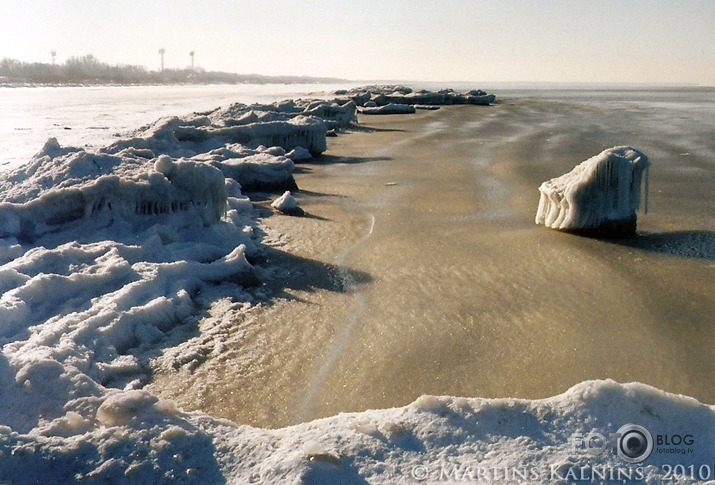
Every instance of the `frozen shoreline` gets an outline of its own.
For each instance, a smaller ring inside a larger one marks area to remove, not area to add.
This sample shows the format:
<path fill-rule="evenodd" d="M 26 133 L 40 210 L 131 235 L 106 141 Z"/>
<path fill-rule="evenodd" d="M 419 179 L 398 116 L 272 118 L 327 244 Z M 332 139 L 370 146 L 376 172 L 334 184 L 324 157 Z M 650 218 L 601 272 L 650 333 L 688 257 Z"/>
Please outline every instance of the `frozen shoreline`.
<path fill-rule="evenodd" d="M 10 427 L 2 428 L 3 479 L 23 481 L 57 476 L 91 483 L 105 479 L 143 483 L 172 478 L 198 482 L 225 480 L 236 484 L 255 479 L 319 483 L 408 482 L 421 478 L 439 479 L 442 467 L 452 464 L 500 467 L 533 466 L 537 468 L 556 466 L 556 477 L 539 477 L 538 481 L 546 483 L 567 474 L 570 467 L 601 465 L 620 468 L 619 457 L 573 454 L 571 434 L 596 429 L 607 434 L 627 422 L 638 421 L 656 433 L 691 433 L 713 428 L 713 408 L 641 385 L 620 385 L 607 381 L 582 383 L 566 394 L 542 401 L 497 400 L 423 397 L 408 407 L 343 415 L 272 431 L 233 425 L 200 413 L 183 413 L 168 402 L 131 386 L 144 363 L 110 356 L 111 365 L 97 366 L 114 386 L 127 388 L 94 395 L 91 382 L 69 391 L 70 399 L 59 408 L 45 407 L 39 419 L 28 413 L 26 424 L 17 419 L 44 385 L 47 398 L 67 390 L 53 383 L 59 375 L 81 383 L 81 373 L 54 365 L 49 359 L 23 369 L 10 382 L 7 362 L 3 361 L 3 386 L 16 389 L 2 421 Z M 246 295 L 238 288 L 232 297 L 216 299 L 200 333 L 209 337 L 206 346 L 195 346 L 193 354 L 165 351 L 165 362 L 174 362 L 178 368 L 200 368 L 206 360 L 241 357 L 240 346 L 246 343 L 230 313 L 244 311 Z M 104 256 L 117 258 L 115 268 L 126 272 L 122 257 L 133 263 L 140 254 L 134 242 L 109 250 L 95 244 L 92 254 L 79 254 L 68 266 L 68 272 L 53 281 L 73 280 L 71 274 Z M 180 301 L 179 310 L 190 312 L 189 296 L 174 292 L 170 262 L 172 253 L 143 263 L 148 270 L 156 262 L 160 271 L 167 271 L 166 295 L 150 302 L 155 310 Z M 344 254 L 339 242 L 333 255 L 340 264 L 316 276 L 340 276 L 346 264 L 358 272 L 355 261 L 361 254 Z M 698 450 L 683 463 L 708 464 L 707 450 L 712 449 L 712 435 L 697 433 Z M 147 236 L 156 249 L 168 243 L 181 252 L 182 235 L 163 230 Z M 512 200 L 512 211 L 499 215 L 494 227 L 505 222 L 519 229 L 522 199 Z M 642 473 L 655 480 L 666 473 L 667 456 L 649 460 Z M 182 324 L 179 314 L 176 330 L 168 332 L 167 346 L 196 332 Z M 495 179 L 487 184 L 487 204 L 500 202 L 498 172 L 490 172 Z M 48 269 L 48 261 L 30 260 L 6 267 L 21 275 L 32 265 Z M 56 331 L 39 333 L 34 342 L 49 344 L 64 332 L 60 325 Z M 354 165 L 356 172 L 368 175 L 378 167 L 371 163 Z M 224 290 L 200 284 L 204 301 L 211 301 L 212 293 Z M 394 145 L 374 162 L 389 162 L 398 145 Z M 214 259 L 216 251 L 205 246 L 202 265 Z M 136 326 L 133 331 L 141 340 L 143 331 L 151 342 L 158 336 Z M 372 234 L 372 224 L 358 223 L 358 234 Z M 233 210 L 247 209 L 247 200 L 235 197 Z M 128 317 L 114 333 L 118 336 L 133 322 Z M 21 350 L 18 344 L 4 341 L 3 350 Z M 59 246 L 64 255 L 77 250 L 76 245 Z M 4 272 L 4 283 L 13 284 L 14 273 Z M 205 274 L 214 279 L 221 262 Z M 250 230 L 239 239 L 250 246 Z M 320 293 L 324 288 L 288 289 Z M 234 218 L 238 230 L 249 221 Z M 355 282 L 365 281 L 359 272 L 354 273 Z M 169 168 L 155 165 L 158 174 Z M 10 244 L 9 255 L 20 250 Z M 385 187 L 402 190 L 399 183 Z M 128 300 L 117 292 L 118 302 Z M 235 262 L 226 260 L 226 271 Z M 115 272 L 114 279 L 128 273 Z"/>

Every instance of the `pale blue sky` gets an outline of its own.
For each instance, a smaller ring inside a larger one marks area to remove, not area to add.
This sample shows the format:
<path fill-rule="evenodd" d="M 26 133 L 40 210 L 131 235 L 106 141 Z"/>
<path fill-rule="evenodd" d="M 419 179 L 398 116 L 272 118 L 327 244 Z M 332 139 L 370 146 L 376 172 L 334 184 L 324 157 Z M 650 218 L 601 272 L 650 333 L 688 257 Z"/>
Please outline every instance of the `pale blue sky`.
<path fill-rule="evenodd" d="M 585 82 L 692 83 L 715 86 L 715 1 L 664 0 L 498 1 L 448 0 L 291 0 L 121 0 L 0 0 L 0 56 L 29 61 L 50 62 L 50 50 L 56 50 L 58 62 L 90 53 L 110 64 L 139 64 L 153 70 L 159 68 L 159 47 L 166 48 L 165 67 L 186 67 L 190 62 L 189 51 L 196 51 L 196 65 L 206 69 L 245 73 L 313 75 L 357 79 L 389 79 L 435 81 L 516 82 Z"/>

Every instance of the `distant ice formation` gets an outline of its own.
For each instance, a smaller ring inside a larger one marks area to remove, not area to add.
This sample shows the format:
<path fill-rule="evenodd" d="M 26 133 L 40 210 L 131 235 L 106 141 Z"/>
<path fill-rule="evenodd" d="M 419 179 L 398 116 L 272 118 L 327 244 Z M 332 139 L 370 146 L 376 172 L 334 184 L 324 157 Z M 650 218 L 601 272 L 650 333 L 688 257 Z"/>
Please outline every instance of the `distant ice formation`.
<path fill-rule="evenodd" d="M 450 89 L 444 89 L 437 91 L 422 90 L 415 92 L 409 87 L 397 85 L 382 85 L 380 86 L 369 86 L 357 88 L 349 91 L 343 91 L 335 94 L 345 96 L 361 108 L 381 107 L 388 105 L 419 105 L 423 107 L 460 104 L 488 105 L 496 102 L 496 96 L 481 90 L 473 90 L 463 93 L 458 93 Z M 381 112 L 372 110 L 370 114 L 378 114 Z"/>
<path fill-rule="evenodd" d="M 647 214 L 648 206 L 649 169 L 650 163 L 648 157 L 637 149 L 625 145 L 608 149 L 576 166 L 571 172 L 545 182 L 539 187 L 540 199 L 535 222 L 550 228 L 606 237 L 633 237 L 636 232 L 636 211 L 640 206 L 642 176 L 645 171 L 645 210 Z"/>
<path fill-rule="evenodd" d="M 360 108 L 360 113 L 365 114 L 410 114 L 415 113 L 416 110 L 414 106 L 406 104 L 401 104 L 390 103 L 380 106 L 369 106 Z"/>

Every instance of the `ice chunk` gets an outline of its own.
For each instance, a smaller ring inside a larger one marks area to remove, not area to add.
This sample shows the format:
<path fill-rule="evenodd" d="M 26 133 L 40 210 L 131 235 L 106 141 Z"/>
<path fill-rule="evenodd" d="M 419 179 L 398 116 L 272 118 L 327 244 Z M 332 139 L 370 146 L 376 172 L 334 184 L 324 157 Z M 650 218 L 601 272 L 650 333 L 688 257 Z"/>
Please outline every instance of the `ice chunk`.
<path fill-rule="evenodd" d="M 292 195 L 290 191 L 286 191 L 282 196 L 275 200 L 271 205 L 276 210 L 287 215 L 298 216 L 304 215 L 304 210 L 300 208 L 296 200 Z"/>
<path fill-rule="evenodd" d="M 382 105 L 374 107 L 364 107 L 359 111 L 363 114 L 370 114 L 374 115 L 381 114 L 411 114 L 416 112 L 415 107 L 411 105 L 405 104 L 400 104 L 390 103 L 388 104 Z"/>
<path fill-rule="evenodd" d="M 300 147 L 296 147 L 296 148 L 287 153 L 286 156 L 295 162 L 306 160 L 313 158 L 309 151 L 307 149 Z"/>
<path fill-rule="evenodd" d="M 640 205 L 642 174 L 646 172 L 645 205 L 646 213 L 648 208 L 648 174 L 650 163 L 648 157 L 637 149 L 625 145 L 608 149 L 576 166 L 571 172 L 545 182 L 539 187 L 540 199 L 535 222 L 554 229 L 586 233 L 591 235 L 613 237 L 634 236 L 636 227 L 636 211 Z"/>

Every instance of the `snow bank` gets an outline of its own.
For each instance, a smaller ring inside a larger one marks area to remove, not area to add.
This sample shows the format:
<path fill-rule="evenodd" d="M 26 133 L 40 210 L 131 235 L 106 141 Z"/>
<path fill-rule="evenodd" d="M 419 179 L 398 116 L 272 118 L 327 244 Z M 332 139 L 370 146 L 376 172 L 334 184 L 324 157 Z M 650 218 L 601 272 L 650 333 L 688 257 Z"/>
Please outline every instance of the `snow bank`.
<path fill-rule="evenodd" d="M 682 465 L 677 483 L 692 483 L 713 478 L 711 450 L 714 446 L 715 409 L 685 397 L 669 394 L 641 384 L 622 385 L 608 380 L 581 383 L 562 395 L 543 400 L 487 399 L 423 396 L 406 407 L 344 414 L 279 430 L 263 430 L 216 420 L 200 413 L 185 413 L 141 390 L 113 391 L 102 401 L 87 399 L 72 403 L 64 413 L 25 433 L 0 427 L 1 481 L 6 482 L 68 482 L 155 483 L 172 480 L 187 483 L 440 483 L 674 483 L 673 464 Z M 648 458 L 632 465 L 613 452 L 609 436 L 631 422 L 645 427 L 653 437 L 679 436 L 692 445 L 655 446 Z M 47 379 L 61 370 L 47 367 L 42 375 Z M 599 435 L 610 441 L 602 448 Z M 593 439 L 588 448 L 583 444 L 586 437 Z M 687 479 L 692 470 L 696 480 Z"/>
<path fill-rule="evenodd" d="M 584 232 L 589 234 L 607 236 L 634 236 L 636 227 L 636 211 L 640 205 L 641 180 L 644 170 L 646 174 L 645 209 L 647 213 L 648 179 L 649 161 L 646 155 L 634 148 L 623 146 L 608 149 L 576 166 L 571 172 L 545 182 L 539 187 L 540 199 L 535 222 L 555 229 Z"/>

